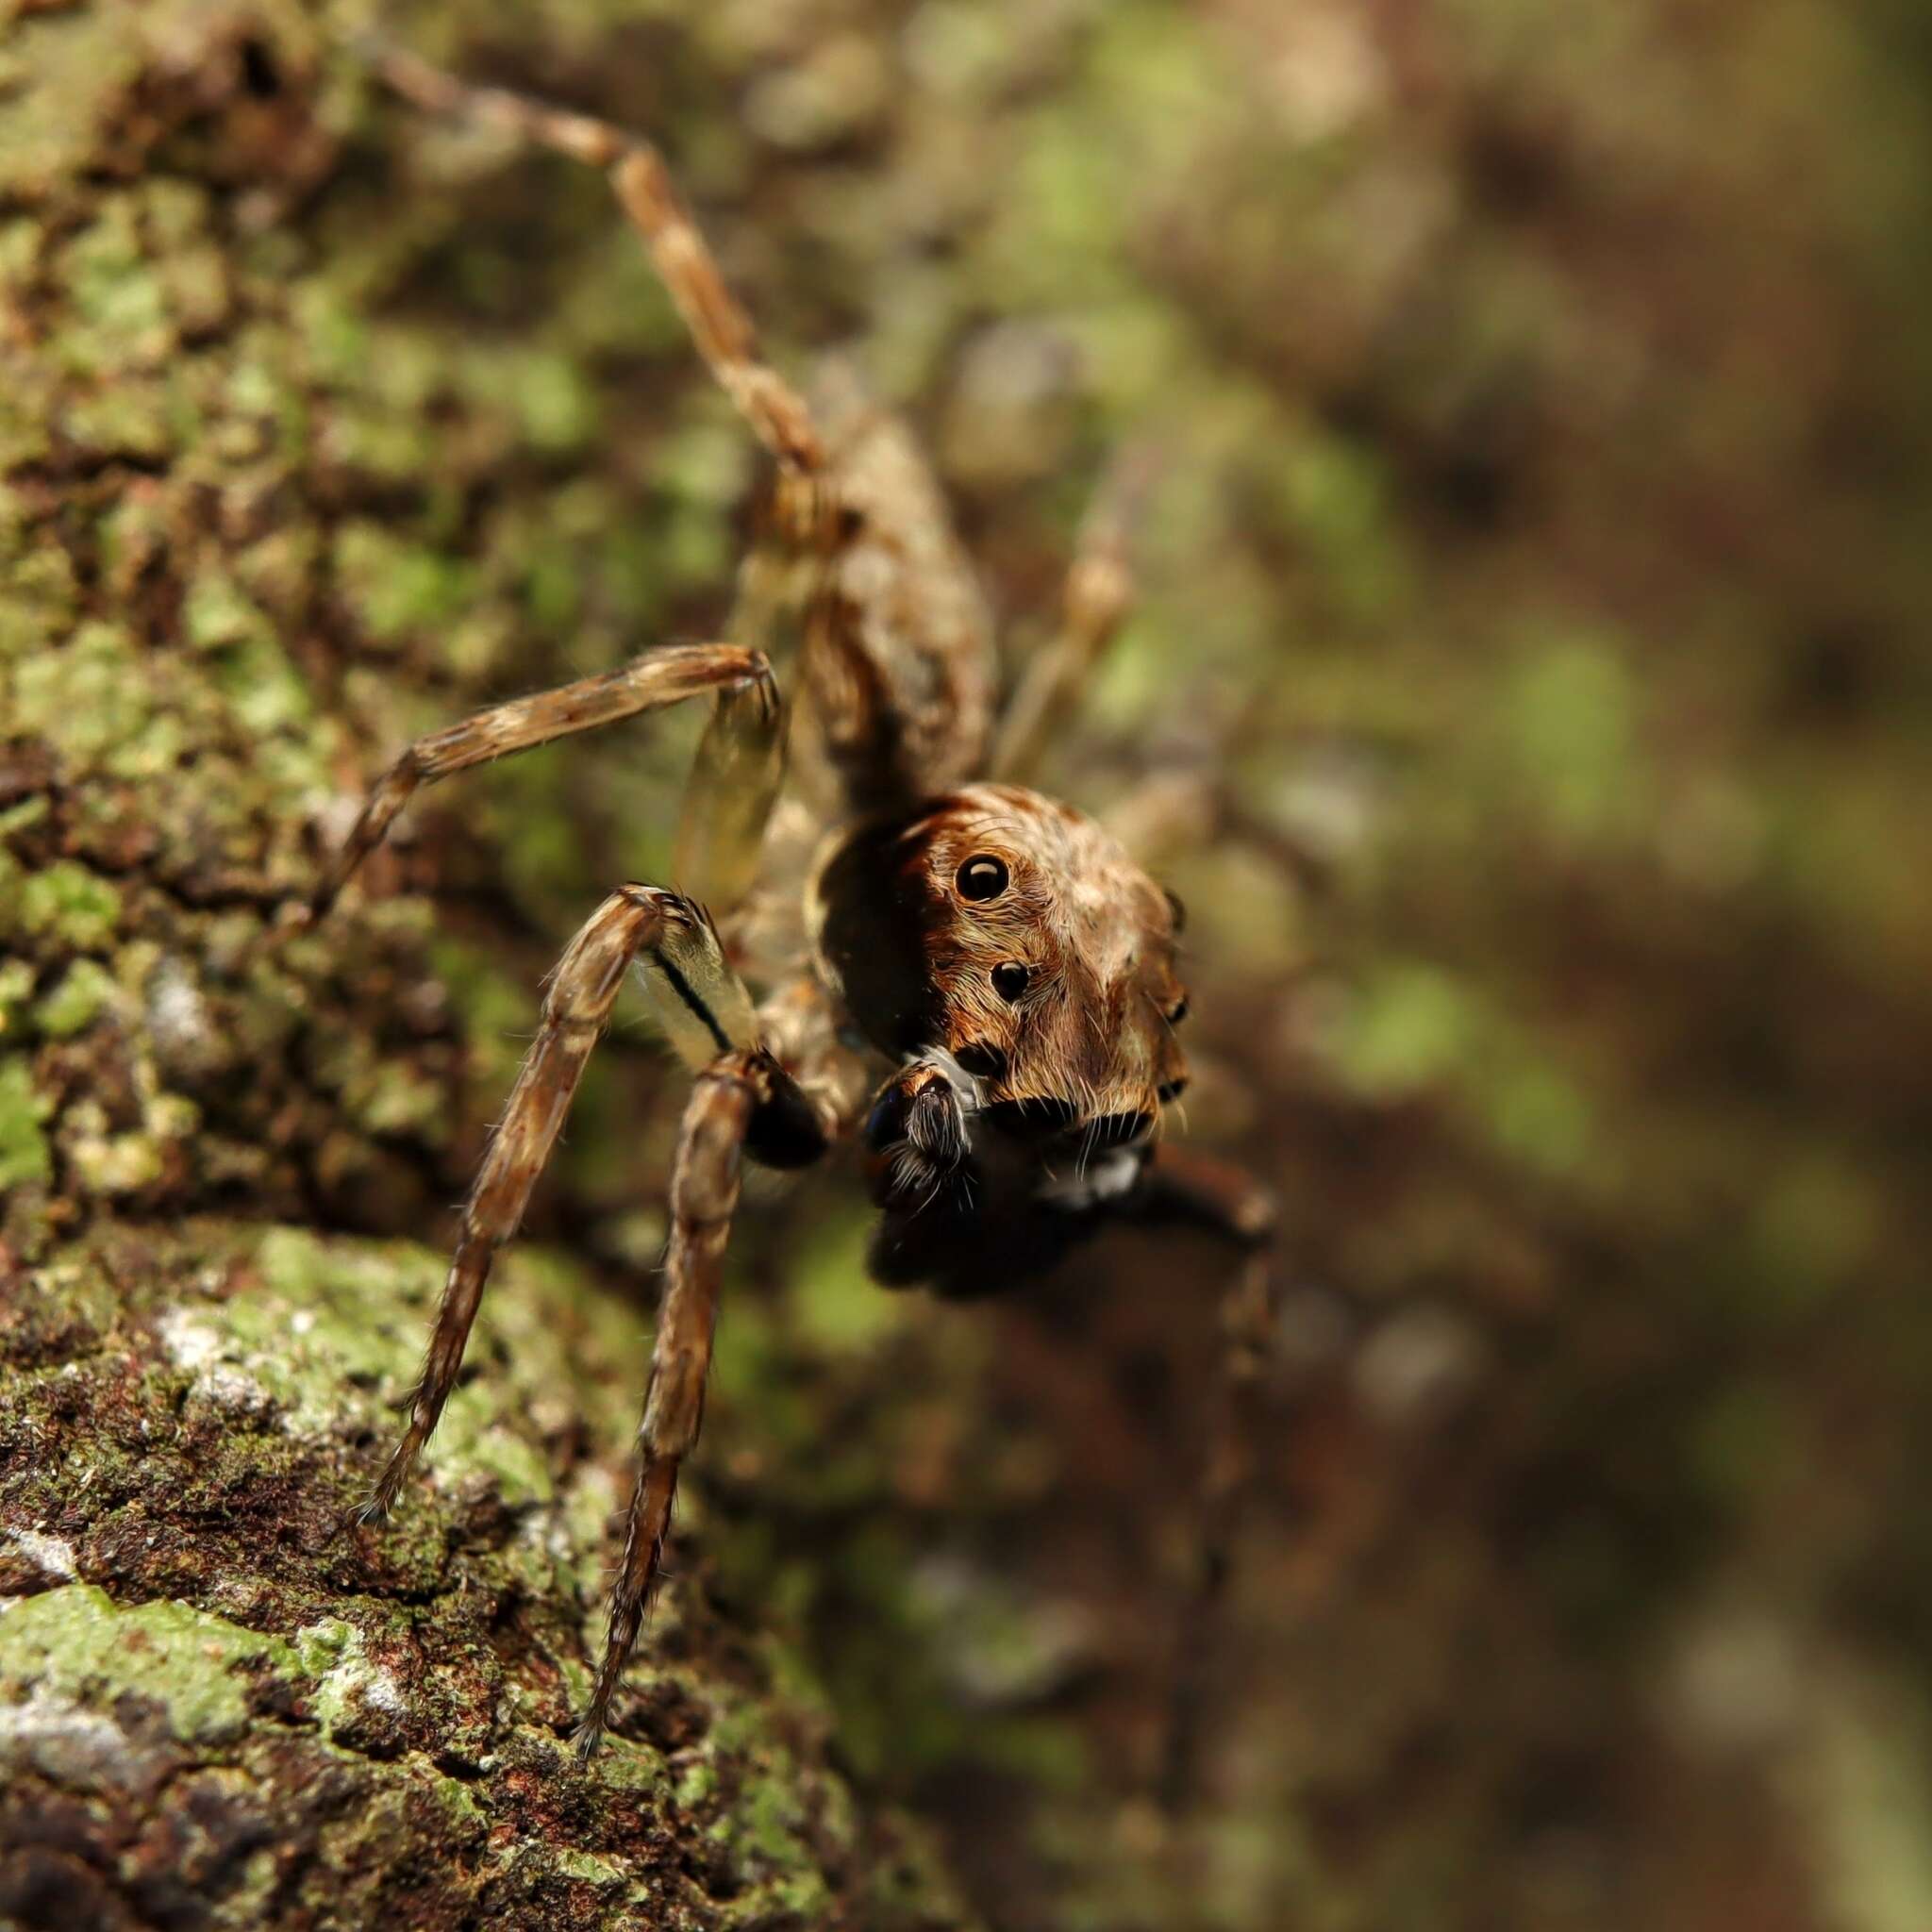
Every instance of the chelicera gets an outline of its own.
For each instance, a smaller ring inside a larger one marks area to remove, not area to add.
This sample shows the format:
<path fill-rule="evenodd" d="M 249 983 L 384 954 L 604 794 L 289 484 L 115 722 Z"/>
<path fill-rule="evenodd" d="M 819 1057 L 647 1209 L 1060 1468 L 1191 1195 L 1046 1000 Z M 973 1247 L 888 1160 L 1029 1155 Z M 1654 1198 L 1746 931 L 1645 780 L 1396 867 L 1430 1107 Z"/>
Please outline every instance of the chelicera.
<path fill-rule="evenodd" d="M 879 1282 L 968 1297 L 998 1292 L 1037 1275 L 1094 1229 L 1126 1215 L 1179 1217 L 1222 1234 L 1257 1257 L 1238 1274 L 1234 1332 L 1253 1367 L 1266 1316 L 1266 1198 L 1229 1171 L 1179 1161 L 1158 1139 L 1162 1111 L 1185 1087 L 1179 905 L 1099 823 L 1024 783 L 1126 607 L 1129 588 L 1118 514 L 1103 500 L 1070 572 L 1060 631 L 1002 706 L 992 626 L 928 469 L 902 425 L 836 376 L 808 403 L 758 358 L 754 333 L 652 146 L 604 123 L 461 83 L 403 53 L 376 48 L 369 56 L 388 84 L 418 106 L 481 118 L 606 170 L 709 368 L 773 459 L 771 545 L 746 560 L 730 641 L 657 647 L 611 673 L 491 708 L 408 746 L 377 782 L 308 909 L 322 916 L 418 788 L 486 761 L 689 699 L 710 708 L 680 816 L 673 887 L 629 882 L 610 892 L 568 944 L 547 986 L 541 1024 L 470 1193 L 409 1421 L 363 1512 L 377 1520 L 392 1507 L 452 1390 L 495 1253 L 515 1233 L 592 1049 L 631 980 L 694 1078 L 674 1158 L 664 1282 L 625 1553 L 611 1597 L 606 1653 L 576 1740 L 587 1755 L 602 1731 L 658 1578 L 681 1467 L 698 1436 L 726 1244 L 745 1160 L 791 1169 L 856 1140 L 879 1214 L 869 1260 Z M 1205 1501 L 1203 1593 L 1217 1576 L 1239 1457 L 1214 1454 Z"/>

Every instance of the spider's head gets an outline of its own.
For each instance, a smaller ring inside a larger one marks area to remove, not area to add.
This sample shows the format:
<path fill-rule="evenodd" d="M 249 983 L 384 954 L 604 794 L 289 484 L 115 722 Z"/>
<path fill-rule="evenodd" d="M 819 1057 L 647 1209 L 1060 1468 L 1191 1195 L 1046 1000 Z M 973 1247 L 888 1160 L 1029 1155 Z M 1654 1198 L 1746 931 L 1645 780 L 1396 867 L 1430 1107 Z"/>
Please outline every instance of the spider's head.
<path fill-rule="evenodd" d="M 815 879 L 817 943 L 823 971 L 841 989 L 852 1018 L 876 1046 L 897 1058 L 944 1052 L 973 1081 L 979 1118 L 1006 1136 L 1041 1146 L 1124 1147 L 1145 1140 L 1187 1076 L 1174 1029 L 1188 1004 L 1175 968 L 1180 909 L 1101 827 L 1072 808 L 1021 788 L 980 784 L 926 802 L 909 815 L 863 826 L 833 848 Z"/>

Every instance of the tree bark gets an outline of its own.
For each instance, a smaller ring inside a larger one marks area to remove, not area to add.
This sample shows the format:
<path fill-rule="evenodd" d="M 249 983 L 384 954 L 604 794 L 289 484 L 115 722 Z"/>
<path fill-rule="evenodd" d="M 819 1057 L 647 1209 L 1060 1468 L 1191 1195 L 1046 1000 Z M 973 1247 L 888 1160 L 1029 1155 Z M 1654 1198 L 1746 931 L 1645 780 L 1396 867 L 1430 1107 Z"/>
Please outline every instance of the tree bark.
<path fill-rule="evenodd" d="M 613 208 L 584 218 L 598 275 L 572 323 L 483 345 L 429 312 L 464 262 L 462 193 L 423 197 L 416 151 L 462 153 L 462 139 L 375 104 L 323 23 L 271 3 L 27 8 L 7 58 L 26 74 L 0 143 L 0 1919 L 25 1925 L 958 1925 L 964 1914 L 913 1826 L 865 1807 L 831 1762 L 830 1724 L 800 1668 L 747 1618 L 668 1591 L 609 1740 L 588 1772 L 572 1759 L 648 1344 L 647 1318 L 595 1285 L 582 1245 L 565 1238 L 508 1257 L 425 1473 L 384 1531 L 348 1521 L 391 1435 L 441 1278 L 445 1215 L 532 1014 L 541 957 L 595 894 L 608 818 L 582 817 L 561 766 L 476 797 L 529 802 L 501 841 L 442 820 L 316 931 L 290 940 L 274 929 L 367 777 L 404 738 L 493 694 L 616 661 L 729 580 L 728 558 L 675 501 L 646 515 L 596 367 L 611 315 L 648 298 Z M 409 889 L 431 879 L 474 903 L 459 938 Z M 654 807 L 665 764 L 645 753 L 626 780 Z M 596 210 L 602 186 L 558 174 L 566 208 Z M 698 509 L 719 527 L 736 472 Z M 667 367 L 686 354 L 658 322 Z"/>

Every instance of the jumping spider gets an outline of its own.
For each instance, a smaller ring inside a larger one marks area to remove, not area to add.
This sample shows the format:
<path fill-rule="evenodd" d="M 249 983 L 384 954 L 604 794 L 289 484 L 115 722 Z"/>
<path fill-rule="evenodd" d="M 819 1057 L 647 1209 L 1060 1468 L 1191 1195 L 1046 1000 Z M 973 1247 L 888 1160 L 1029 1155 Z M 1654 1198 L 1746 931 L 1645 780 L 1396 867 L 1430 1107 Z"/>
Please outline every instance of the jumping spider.
<path fill-rule="evenodd" d="M 711 706 L 681 810 L 673 889 L 632 883 L 613 891 L 573 938 L 549 981 L 540 1027 L 474 1184 L 407 1427 L 362 1512 L 372 1522 L 390 1510 L 451 1392 L 494 1255 L 517 1229 L 591 1053 L 633 970 L 661 1028 L 694 1076 L 672 1170 L 665 1277 L 625 1548 L 611 1599 L 606 1652 L 576 1744 L 593 1749 L 651 1597 L 683 1461 L 695 1445 L 741 1159 L 795 1169 L 857 1134 L 879 1210 L 870 1266 L 881 1283 L 977 1297 L 1037 1274 L 1083 1237 L 1122 1215 L 1177 1217 L 1222 1232 L 1245 1251 L 1228 1331 L 1251 1374 L 1266 1313 L 1266 1197 L 1241 1178 L 1156 1145 L 1161 1112 L 1188 1079 L 1176 1031 L 1188 1006 L 1176 958 L 1182 909 L 1096 822 L 1020 784 L 1122 614 L 1129 591 L 1117 516 L 1095 515 L 1069 575 L 1061 629 L 999 711 L 994 641 L 987 611 L 925 463 L 902 425 L 841 384 L 808 405 L 758 357 L 753 332 L 652 145 L 599 121 L 462 83 L 404 53 L 377 45 L 365 54 L 390 87 L 422 108 L 481 119 L 605 170 L 709 369 L 775 463 L 770 524 L 777 541 L 744 565 L 737 641 L 658 647 L 612 672 L 487 710 L 410 745 L 377 782 L 308 908 L 322 917 L 418 788 L 497 758 L 693 697 Z M 1209 1458 L 1201 1590 L 1217 1579 L 1241 1454 L 1225 1440 Z M 788 709 L 774 663 L 788 661 L 796 698 Z"/>

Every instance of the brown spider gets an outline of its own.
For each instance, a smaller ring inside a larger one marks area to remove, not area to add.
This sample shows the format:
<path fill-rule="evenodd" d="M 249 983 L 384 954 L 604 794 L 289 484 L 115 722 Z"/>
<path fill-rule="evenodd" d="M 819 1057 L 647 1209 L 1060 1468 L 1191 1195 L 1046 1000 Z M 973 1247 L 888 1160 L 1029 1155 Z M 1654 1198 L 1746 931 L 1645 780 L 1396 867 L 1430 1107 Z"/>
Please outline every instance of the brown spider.
<path fill-rule="evenodd" d="M 1185 1219 L 1222 1232 L 1252 1255 L 1231 1304 L 1237 1382 L 1252 1382 L 1267 1317 L 1266 1197 L 1243 1178 L 1155 1147 L 1160 1113 L 1188 1077 L 1175 1029 L 1188 1007 L 1175 958 L 1182 909 L 1098 824 L 1019 784 L 1123 613 L 1129 590 L 1116 507 L 1095 512 L 1069 576 L 1061 630 L 996 719 L 997 656 L 986 609 L 924 461 L 901 425 L 839 383 L 812 408 L 758 356 L 753 332 L 652 146 L 604 123 L 462 83 L 401 52 L 375 46 L 368 56 L 388 84 L 423 108 L 476 116 L 606 170 L 711 371 L 777 464 L 772 520 L 784 554 L 755 552 L 745 566 L 740 625 L 770 648 L 719 642 L 658 648 L 611 673 L 489 709 L 409 746 L 376 784 L 308 908 L 322 917 L 418 787 L 497 758 L 691 697 L 712 705 L 680 816 L 674 891 L 630 883 L 611 892 L 571 941 L 549 981 L 541 1024 L 473 1187 L 406 1431 L 375 1485 L 363 1520 L 388 1513 L 450 1395 L 495 1251 L 514 1235 L 593 1047 L 633 967 L 664 1034 L 696 1076 L 676 1142 L 662 1297 L 625 1549 L 612 1593 L 606 1652 L 576 1745 L 593 1749 L 652 1594 L 682 1462 L 696 1441 L 741 1161 L 797 1168 L 858 1131 L 880 1217 L 870 1257 L 877 1279 L 962 1297 L 995 1292 L 1040 1272 L 1101 1224 L 1127 1214 Z M 1215 1589 L 1242 1457 L 1225 1425 L 1208 1471 L 1201 1598 Z M 771 659 L 795 657 L 796 703 L 789 715 Z"/>

